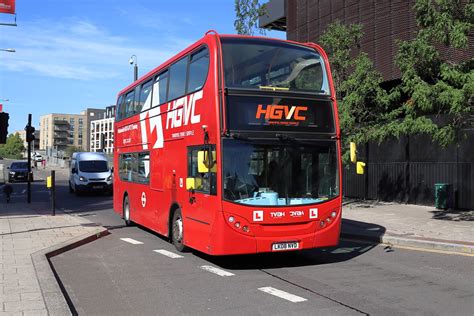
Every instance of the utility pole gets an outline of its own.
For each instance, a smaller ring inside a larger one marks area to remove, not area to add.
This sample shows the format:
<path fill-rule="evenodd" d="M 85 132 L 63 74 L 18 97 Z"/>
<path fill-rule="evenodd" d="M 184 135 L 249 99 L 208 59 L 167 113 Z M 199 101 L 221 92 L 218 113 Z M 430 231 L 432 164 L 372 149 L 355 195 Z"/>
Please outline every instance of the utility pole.
<path fill-rule="evenodd" d="M 28 151 L 27 155 L 28 159 L 28 167 L 27 188 L 27 203 L 31 203 L 31 172 L 32 174 L 31 167 L 31 147 L 32 143 L 34 140 L 34 134 L 35 128 L 31 126 L 32 116 L 32 114 L 28 114 L 28 123 L 26 127 L 25 126 L 26 135 L 26 139 L 28 146 Z"/>

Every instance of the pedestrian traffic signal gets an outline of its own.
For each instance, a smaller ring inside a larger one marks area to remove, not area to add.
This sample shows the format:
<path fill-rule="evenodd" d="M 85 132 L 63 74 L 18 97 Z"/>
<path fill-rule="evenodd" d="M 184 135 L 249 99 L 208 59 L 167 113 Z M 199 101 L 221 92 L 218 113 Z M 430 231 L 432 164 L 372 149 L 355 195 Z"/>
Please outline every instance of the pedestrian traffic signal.
<path fill-rule="evenodd" d="M 27 125 L 25 128 L 26 132 L 26 140 L 27 142 L 31 142 L 35 140 L 34 131 L 35 133 L 35 128 L 32 126 Z"/>
<path fill-rule="evenodd" d="M 8 122 L 9 118 L 9 114 L 4 112 L 1 112 L 0 115 L 0 144 L 5 144 L 7 139 L 8 131 L 8 126 L 9 126 Z"/>

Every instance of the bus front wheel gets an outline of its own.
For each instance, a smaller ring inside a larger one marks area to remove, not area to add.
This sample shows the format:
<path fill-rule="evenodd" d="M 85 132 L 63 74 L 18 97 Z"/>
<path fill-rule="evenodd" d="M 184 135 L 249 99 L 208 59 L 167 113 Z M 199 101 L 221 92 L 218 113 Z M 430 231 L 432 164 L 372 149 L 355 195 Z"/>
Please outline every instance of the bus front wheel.
<path fill-rule="evenodd" d="M 130 205 L 128 196 L 125 196 L 123 203 L 123 218 L 125 222 L 126 226 L 131 226 L 130 213 Z"/>
<path fill-rule="evenodd" d="M 172 242 L 177 250 L 181 252 L 183 252 L 186 248 L 184 244 L 184 232 L 183 219 L 182 214 L 180 208 L 176 209 L 173 215 L 172 222 L 172 233 L 171 231 L 172 238 Z"/>

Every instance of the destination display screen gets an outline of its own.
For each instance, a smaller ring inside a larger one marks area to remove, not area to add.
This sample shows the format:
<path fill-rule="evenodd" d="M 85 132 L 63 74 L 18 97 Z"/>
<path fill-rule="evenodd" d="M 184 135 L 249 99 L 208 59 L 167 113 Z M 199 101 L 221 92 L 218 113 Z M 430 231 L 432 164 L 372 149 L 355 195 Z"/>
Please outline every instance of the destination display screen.
<path fill-rule="evenodd" d="M 227 125 L 230 130 L 272 131 L 304 132 L 317 133 L 334 133 L 334 119 L 331 101 L 295 98 L 279 97 L 232 96 L 227 96 Z"/>

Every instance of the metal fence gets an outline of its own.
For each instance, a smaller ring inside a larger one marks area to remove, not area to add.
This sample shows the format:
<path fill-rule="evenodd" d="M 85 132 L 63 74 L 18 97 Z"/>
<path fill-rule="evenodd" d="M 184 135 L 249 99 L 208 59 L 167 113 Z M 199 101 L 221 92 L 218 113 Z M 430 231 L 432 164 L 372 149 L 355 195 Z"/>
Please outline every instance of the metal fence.
<path fill-rule="evenodd" d="M 364 198 L 424 205 L 434 205 L 436 183 L 445 183 L 450 184 L 449 199 L 451 208 L 466 209 L 474 209 L 474 131 L 466 131 L 467 138 L 457 145 L 446 148 L 441 148 L 423 136 L 404 137 L 397 140 L 390 140 L 381 144 L 370 143 L 365 146 L 358 146 L 359 155 L 358 160 L 366 162 L 366 171 L 364 175 L 357 175 L 353 164 L 343 169 L 343 188 L 344 196 L 355 198 Z"/>

